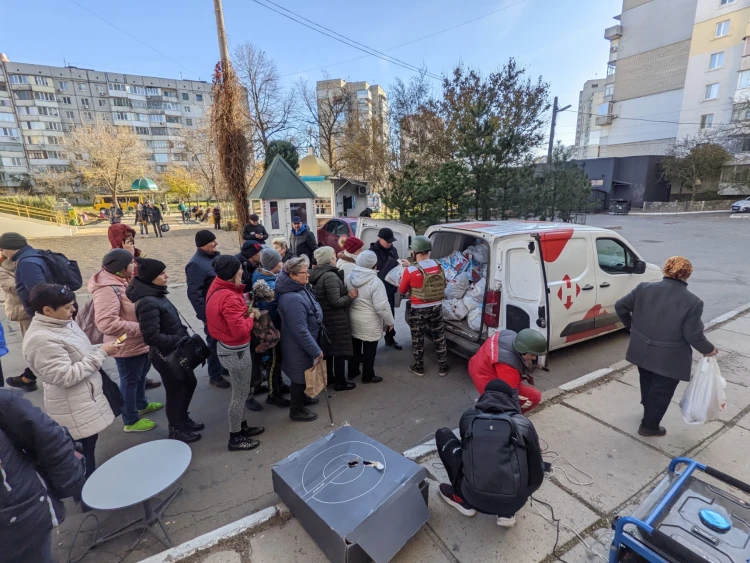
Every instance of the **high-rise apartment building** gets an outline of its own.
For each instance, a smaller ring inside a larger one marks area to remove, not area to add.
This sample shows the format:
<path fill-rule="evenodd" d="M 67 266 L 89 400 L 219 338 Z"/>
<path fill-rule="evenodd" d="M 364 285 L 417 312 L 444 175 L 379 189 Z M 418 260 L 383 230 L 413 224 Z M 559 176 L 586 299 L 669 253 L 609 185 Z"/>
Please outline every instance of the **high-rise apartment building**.
<path fill-rule="evenodd" d="M 132 128 L 150 150 L 155 172 L 164 172 L 170 166 L 187 166 L 189 159 L 184 149 L 182 131 L 197 128 L 211 101 L 211 84 L 204 82 L 150 77 L 70 67 L 58 67 L 12 62 L 0 54 L 0 187 L 17 187 L 25 175 L 40 171 L 62 170 L 70 163 L 61 145 L 63 136 L 77 125 L 92 123 L 97 119 L 105 119 L 116 125 Z"/>
<path fill-rule="evenodd" d="M 575 144 L 573 148 L 572 158 L 577 159 L 598 158 L 599 154 L 601 127 L 596 124 L 596 109 L 604 100 L 605 85 L 604 78 L 586 81 L 579 95 L 578 115 L 577 119 Z"/>

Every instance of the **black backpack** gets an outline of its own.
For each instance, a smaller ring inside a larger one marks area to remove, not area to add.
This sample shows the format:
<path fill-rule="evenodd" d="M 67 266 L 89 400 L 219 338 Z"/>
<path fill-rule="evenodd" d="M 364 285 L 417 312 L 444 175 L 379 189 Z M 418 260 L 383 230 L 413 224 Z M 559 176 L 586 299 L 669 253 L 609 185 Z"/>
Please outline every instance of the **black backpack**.
<path fill-rule="evenodd" d="M 475 412 L 469 420 L 463 437 L 462 468 L 463 480 L 460 484 L 462 496 L 477 510 L 491 514 L 498 514 L 500 509 L 507 514 L 513 514 L 525 504 L 528 498 L 541 486 L 543 474 L 540 456 L 539 461 L 540 467 L 529 467 L 529 457 L 526 449 L 533 448 L 538 449 L 538 438 L 531 422 L 521 414 L 499 414 Z M 530 440 L 537 440 L 537 444 L 531 444 Z"/>
<path fill-rule="evenodd" d="M 72 291 L 76 291 L 82 287 L 82 274 L 76 261 L 70 260 L 63 254 L 47 250 L 37 250 L 37 255 L 43 259 L 52 274 L 53 280 L 48 280 L 52 283 L 66 286 Z"/>

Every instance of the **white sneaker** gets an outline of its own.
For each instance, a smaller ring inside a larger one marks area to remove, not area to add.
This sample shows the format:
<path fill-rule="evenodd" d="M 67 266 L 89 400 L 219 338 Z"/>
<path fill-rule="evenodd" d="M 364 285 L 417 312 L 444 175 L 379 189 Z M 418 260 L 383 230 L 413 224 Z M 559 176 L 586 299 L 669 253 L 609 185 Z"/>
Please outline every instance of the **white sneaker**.
<path fill-rule="evenodd" d="M 505 528 L 511 528 L 515 526 L 516 521 L 515 516 L 511 516 L 510 518 L 506 518 L 497 516 L 497 526 Z"/>

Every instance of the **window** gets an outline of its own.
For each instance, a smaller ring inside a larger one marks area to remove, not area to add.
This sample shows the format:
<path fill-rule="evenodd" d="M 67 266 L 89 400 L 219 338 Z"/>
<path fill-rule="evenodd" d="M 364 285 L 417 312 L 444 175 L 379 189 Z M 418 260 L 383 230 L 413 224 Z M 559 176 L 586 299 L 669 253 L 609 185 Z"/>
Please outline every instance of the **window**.
<path fill-rule="evenodd" d="M 66 111 L 65 113 L 65 117 L 68 119 L 74 119 L 75 117 L 75 115 L 73 111 Z"/>
<path fill-rule="evenodd" d="M 147 147 L 150 148 L 169 148 L 169 144 L 168 146 L 169 141 L 165 140 L 150 140 L 148 141 L 147 142 Z"/>
<path fill-rule="evenodd" d="M 332 210 L 331 198 L 319 198 L 315 200 L 316 215 L 333 215 Z M 326 227 L 326 231 L 332 234 L 344 234 L 348 235 L 348 230 L 345 225 L 339 221 L 330 221 Z M 335 232 L 336 224 L 343 225 L 345 232 L 337 233 Z"/>
<path fill-rule="evenodd" d="M 195 94 L 195 101 L 197 102 L 201 102 L 203 101 L 203 97 L 202 94 Z"/>
<path fill-rule="evenodd" d="M 303 223 L 307 223 L 308 216 L 307 209 L 307 204 L 303 202 L 291 202 L 289 212 L 290 213 L 289 218 L 290 224 L 292 217 L 297 216 L 301 218 Z"/>
<path fill-rule="evenodd" d="M 733 4 L 737 1 L 735 0 L 720 0 L 720 6 L 723 6 Z"/>
<path fill-rule="evenodd" d="M 105 89 L 103 85 L 99 85 L 98 84 L 97 89 L 99 95 L 104 95 L 105 93 Z"/>
<path fill-rule="evenodd" d="M 172 116 L 168 116 L 167 115 L 166 120 L 168 123 L 174 123 L 179 124 L 180 122 L 180 117 Z"/>
<path fill-rule="evenodd" d="M 166 154 L 160 153 L 154 155 L 155 161 L 158 163 L 167 163 L 168 161 L 168 155 Z"/>
<path fill-rule="evenodd" d="M 725 20 L 717 23 L 716 27 L 715 36 L 717 38 L 727 36 L 729 33 L 730 20 Z"/>
<path fill-rule="evenodd" d="M 22 166 L 22 159 L 18 157 L 2 157 L 2 162 L 4 166 Z"/>
<path fill-rule="evenodd" d="M 163 94 L 166 97 L 177 98 L 177 91 L 165 90 L 164 89 Z"/>
<path fill-rule="evenodd" d="M 44 122 L 46 131 L 47 130 L 60 131 L 62 131 L 62 127 L 61 123 L 57 122 Z"/>
<path fill-rule="evenodd" d="M 279 205 L 277 201 L 270 201 L 269 203 L 271 218 L 271 226 L 273 230 L 279 230 L 280 226 Z"/>
<path fill-rule="evenodd" d="M 114 83 L 108 83 L 108 88 L 110 92 L 118 91 L 122 92 L 126 92 L 128 91 L 128 87 L 124 84 Z"/>
<path fill-rule="evenodd" d="M 10 76 L 10 80 L 11 84 L 28 84 L 28 77 L 24 75 L 17 75 L 11 74 Z"/>
<path fill-rule="evenodd" d="M 107 103 L 106 99 L 99 99 L 98 102 L 99 107 L 105 107 Z"/>
<path fill-rule="evenodd" d="M 145 87 L 145 92 L 147 96 L 155 96 L 160 95 L 160 93 L 159 88 L 151 87 Z"/>
<path fill-rule="evenodd" d="M 37 108 L 39 116 L 40 115 L 58 117 L 59 117 L 59 111 L 57 108 L 51 107 L 40 107 L 38 108 Z"/>
<path fill-rule="evenodd" d="M 151 129 L 151 134 L 153 135 L 160 136 L 164 136 L 168 135 L 168 129 L 165 127 L 155 127 Z"/>
<path fill-rule="evenodd" d="M 141 96 L 146 94 L 145 88 L 141 86 L 129 86 L 129 93 L 138 95 L 142 95 Z"/>
<path fill-rule="evenodd" d="M 21 106 L 17 108 L 17 110 L 19 115 L 38 115 L 38 108 L 34 106 Z"/>
<path fill-rule="evenodd" d="M 35 76 L 34 79 L 35 79 L 35 83 L 36 85 L 45 86 L 49 87 L 52 86 L 51 80 L 46 77 L 40 76 Z"/>
<path fill-rule="evenodd" d="M 740 71 L 739 76 L 737 89 L 741 89 L 750 88 L 750 70 Z"/>
<path fill-rule="evenodd" d="M 147 107 L 147 102 L 142 100 L 129 100 L 130 104 L 130 107 L 140 109 L 146 109 Z"/>
<path fill-rule="evenodd" d="M 184 153 L 175 153 L 177 154 L 173 154 L 173 160 L 179 162 L 187 162 L 187 155 Z"/>
<path fill-rule="evenodd" d="M 65 91 L 69 90 L 68 89 L 68 82 L 66 81 L 60 81 L 58 84 L 59 89 Z"/>
<path fill-rule="evenodd" d="M 87 90 L 87 84 L 83 83 L 77 83 L 77 89 L 82 92 Z"/>
<path fill-rule="evenodd" d="M 115 120 L 125 121 L 130 119 L 128 113 L 126 112 L 114 112 L 113 115 Z"/>
<path fill-rule="evenodd" d="M 165 115 L 159 114 L 153 114 L 149 115 L 149 121 L 152 122 L 157 123 L 163 122 L 167 121 Z"/>
<path fill-rule="evenodd" d="M 11 113 L 0 113 L 0 121 L 13 122 L 15 121 L 14 115 Z"/>
<path fill-rule="evenodd" d="M 38 121 L 33 121 L 31 122 L 25 121 L 21 123 L 21 128 L 28 130 L 41 130 L 45 129 L 45 123 Z"/>
<path fill-rule="evenodd" d="M 80 100 L 82 107 L 88 108 L 89 106 L 90 108 L 90 103 L 88 98 L 81 98 Z"/>
<path fill-rule="evenodd" d="M 188 126 L 193 126 L 193 119 L 190 118 L 186 118 L 185 121 L 185 125 Z"/>
<path fill-rule="evenodd" d="M 739 148 L 740 152 L 750 152 L 750 136 L 746 136 L 739 139 Z"/>
<path fill-rule="evenodd" d="M 28 158 L 31 159 L 47 159 L 47 155 L 46 151 L 40 150 L 29 150 L 28 153 Z"/>
<path fill-rule="evenodd" d="M 614 85 L 612 84 L 607 84 L 605 87 L 605 91 L 604 95 L 607 96 L 612 96 L 613 94 Z"/>
<path fill-rule="evenodd" d="M 184 112 L 189 113 L 191 112 L 191 110 L 190 106 L 184 105 L 183 108 Z"/>
<path fill-rule="evenodd" d="M 132 105 L 131 100 L 130 100 L 126 98 L 113 98 L 112 103 L 114 106 L 121 107 L 132 107 Z"/>
<path fill-rule="evenodd" d="M 71 98 L 67 96 L 62 96 L 61 99 L 62 103 L 65 104 L 70 105 L 71 103 Z"/>
<path fill-rule="evenodd" d="M 0 107 L 11 107 L 11 103 L 10 99 L 8 99 L 0 98 Z"/>
<path fill-rule="evenodd" d="M 136 120 L 139 121 L 144 122 L 148 122 L 148 114 L 140 114 L 140 113 L 136 115 Z"/>
<path fill-rule="evenodd" d="M 156 172 L 166 172 L 167 168 L 167 166 L 163 165 L 157 165 L 156 168 Z"/>
<path fill-rule="evenodd" d="M 618 241 L 611 239 L 596 239 L 596 245 L 599 267 L 605 272 L 612 274 L 617 274 L 632 273 L 635 260 L 633 254 Z"/>
<path fill-rule="evenodd" d="M 54 93 L 44 92 L 34 92 L 34 97 L 36 100 L 43 101 L 48 101 L 55 102 L 56 98 Z"/>
<path fill-rule="evenodd" d="M 710 60 L 709 69 L 711 70 L 723 67 L 724 63 L 724 52 L 718 52 L 720 53 L 715 53 L 711 55 Z"/>
<path fill-rule="evenodd" d="M 709 100 L 718 98 L 719 94 L 719 83 L 714 83 L 706 86 L 704 99 Z"/>
<path fill-rule="evenodd" d="M 93 113 L 89 111 L 86 111 L 82 113 L 84 117 L 85 118 L 89 120 L 93 120 Z M 105 120 L 106 120 L 106 116 L 103 116 Z"/>
<path fill-rule="evenodd" d="M 189 94 L 184 92 L 182 94 L 182 100 L 187 101 L 189 101 Z"/>
<path fill-rule="evenodd" d="M 701 129 L 708 129 L 712 127 L 713 120 L 714 116 L 714 114 L 705 114 L 701 116 L 700 130 Z"/>
<path fill-rule="evenodd" d="M 25 90 L 21 90 L 23 91 L 15 91 L 14 94 L 17 100 L 32 100 L 33 98 L 33 94 L 31 91 Z"/>
<path fill-rule="evenodd" d="M 60 143 L 60 138 L 58 137 L 53 136 L 49 136 L 47 137 L 46 138 L 47 144 L 55 145 L 59 145 Z"/>
<path fill-rule="evenodd" d="M 4 136 L 15 137 L 19 135 L 19 130 L 16 128 L 0 128 L 0 136 Z"/>
<path fill-rule="evenodd" d="M 150 135 L 150 130 L 148 127 L 144 127 L 136 126 L 135 128 L 134 126 L 135 132 L 136 134 L 141 135 Z"/>

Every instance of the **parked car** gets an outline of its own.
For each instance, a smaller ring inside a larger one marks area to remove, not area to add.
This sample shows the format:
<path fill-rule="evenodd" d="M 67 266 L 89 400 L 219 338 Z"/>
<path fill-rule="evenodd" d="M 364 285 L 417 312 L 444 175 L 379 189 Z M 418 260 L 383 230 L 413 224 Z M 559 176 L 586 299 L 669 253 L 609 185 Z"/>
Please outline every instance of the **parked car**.
<path fill-rule="evenodd" d="M 742 200 L 733 203 L 731 207 L 732 211 L 740 213 L 750 212 L 750 195 L 748 197 Z"/>
<path fill-rule="evenodd" d="M 342 217 L 340 218 L 331 218 L 318 228 L 317 233 L 317 239 L 319 244 L 323 246 L 330 246 L 338 253 L 344 249 L 339 245 L 340 236 L 357 236 L 357 225 L 359 217 Z"/>
<path fill-rule="evenodd" d="M 459 321 L 446 321 L 446 337 L 451 350 L 465 357 L 472 356 L 488 336 L 500 329 L 521 330 L 529 327 L 544 334 L 549 343 L 549 350 L 558 349 L 623 328 L 614 310 L 615 302 L 628 293 L 639 283 L 659 280 L 663 277 L 659 267 L 645 262 L 640 254 L 618 232 L 582 225 L 508 221 L 489 221 L 432 225 L 425 233 L 433 242 L 432 257 L 438 259 L 469 250 L 476 256 L 484 257 L 487 262 L 474 266 L 475 279 L 486 279 L 479 330 L 472 330 L 466 319 Z M 546 358 L 540 358 L 540 365 L 546 365 Z"/>

